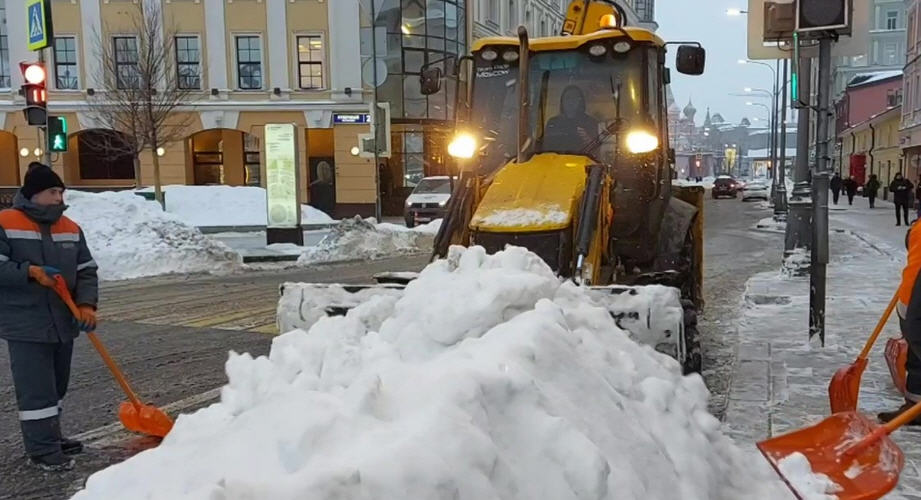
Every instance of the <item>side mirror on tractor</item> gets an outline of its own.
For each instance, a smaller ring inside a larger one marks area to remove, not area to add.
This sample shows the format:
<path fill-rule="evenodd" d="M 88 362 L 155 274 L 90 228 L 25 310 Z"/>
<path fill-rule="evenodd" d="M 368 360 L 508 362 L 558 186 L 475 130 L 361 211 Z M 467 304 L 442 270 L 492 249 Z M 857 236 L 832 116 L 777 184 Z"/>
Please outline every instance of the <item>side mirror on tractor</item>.
<path fill-rule="evenodd" d="M 438 93 L 441 89 L 441 80 L 443 76 L 443 73 L 440 67 L 428 67 L 422 69 L 420 76 L 420 85 L 421 93 L 426 96 Z"/>
<path fill-rule="evenodd" d="M 683 45 L 678 48 L 676 63 L 676 67 L 680 73 L 690 75 L 699 75 L 703 74 L 705 66 L 706 50 L 702 47 L 691 45 Z"/>

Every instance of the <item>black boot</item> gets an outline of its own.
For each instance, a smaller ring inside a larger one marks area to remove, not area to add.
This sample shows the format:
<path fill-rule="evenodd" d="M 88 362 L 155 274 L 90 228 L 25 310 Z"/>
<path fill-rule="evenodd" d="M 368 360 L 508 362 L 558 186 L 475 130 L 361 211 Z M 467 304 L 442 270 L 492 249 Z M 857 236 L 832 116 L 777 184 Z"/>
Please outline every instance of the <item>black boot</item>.
<path fill-rule="evenodd" d="M 62 452 L 52 453 L 52 454 L 29 457 L 29 462 L 35 467 L 47 472 L 61 472 L 73 469 L 75 462 L 73 458 L 65 456 Z"/>
<path fill-rule="evenodd" d="M 68 456 L 72 455 L 76 455 L 82 453 L 83 449 L 83 445 L 80 441 L 72 439 L 66 438 L 61 438 L 61 446 L 63 454 Z"/>
<path fill-rule="evenodd" d="M 878 418 L 881 423 L 886 423 L 912 408 L 915 403 L 911 401 L 906 400 L 906 402 L 896 410 L 887 412 L 882 412 L 878 414 Z M 921 416 L 919 416 L 905 424 L 907 425 L 921 425 Z"/>

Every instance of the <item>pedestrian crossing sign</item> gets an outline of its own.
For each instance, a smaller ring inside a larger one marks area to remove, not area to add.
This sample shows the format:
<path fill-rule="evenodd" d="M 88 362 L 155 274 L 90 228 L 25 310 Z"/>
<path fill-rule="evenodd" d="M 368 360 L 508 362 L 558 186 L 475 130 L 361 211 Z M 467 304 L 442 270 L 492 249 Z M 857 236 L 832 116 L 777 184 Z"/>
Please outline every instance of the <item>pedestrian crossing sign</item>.
<path fill-rule="evenodd" d="M 49 46 L 53 36 L 51 16 L 50 0 L 26 0 L 27 26 L 27 34 L 28 50 L 35 51 L 41 50 Z"/>

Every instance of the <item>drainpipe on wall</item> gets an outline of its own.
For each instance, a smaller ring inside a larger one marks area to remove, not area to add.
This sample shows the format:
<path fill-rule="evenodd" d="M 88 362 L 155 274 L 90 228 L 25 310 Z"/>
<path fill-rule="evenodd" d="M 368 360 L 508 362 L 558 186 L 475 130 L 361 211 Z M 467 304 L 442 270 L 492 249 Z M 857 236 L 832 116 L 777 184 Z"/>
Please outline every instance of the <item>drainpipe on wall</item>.
<path fill-rule="evenodd" d="M 873 152 L 875 148 L 875 129 L 871 121 L 868 123 L 871 134 L 871 138 L 870 145 L 868 149 L 868 158 L 870 166 L 869 168 L 868 179 L 870 175 L 873 175 L 874 160 L 873 156 Z"/>

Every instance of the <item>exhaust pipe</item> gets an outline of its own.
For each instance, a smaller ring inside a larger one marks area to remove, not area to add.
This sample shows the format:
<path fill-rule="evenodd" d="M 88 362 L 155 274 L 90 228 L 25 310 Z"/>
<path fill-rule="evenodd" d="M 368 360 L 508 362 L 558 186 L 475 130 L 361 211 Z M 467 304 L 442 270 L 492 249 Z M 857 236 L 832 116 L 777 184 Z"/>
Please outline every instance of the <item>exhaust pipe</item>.
<path fill-rule="evenodd" d="M 528 160 L 526 152 L 530 145 L 529 113 L 530 109 L 529 94 L 529 38 L 526 26 L 519 26 L 518 31 L 519 43 L 519 95 L 520 99 L 518 129 L 518 147 L 517 162 L 520 164 Z"/>

